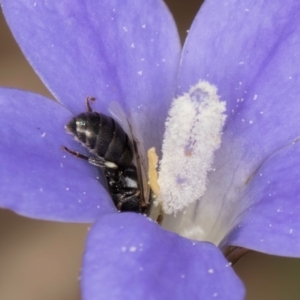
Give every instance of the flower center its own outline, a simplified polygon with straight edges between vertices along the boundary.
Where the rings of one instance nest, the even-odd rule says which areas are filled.
[[[222,129],[226,118],[225,111],[225,102],[221,101],[217,93],[217,88],[206,81],[199,81],[196,85],[191,88],[189,92],[173,100],[166,123],[166,128],[162,148],[163,155],[159,165],[158,185],[155,203],[160,205],[165,215],[162,227],[169,227],[170,220],[176,223],[175,230],[186,237],[200,239],[205,235],[205,230],[199,222],[190,224],[191,218],[190,213],[185,215],[186,210],[194,205],[198,205],[201,201],[202,196],[205,194],[208,181],[207,177],[209,172],[213,172],[212,166],[214,159],[214,154],[221,144]],[[182,220],[188,217],[189,222]],[[182,227],[183,224],[188,224],[186,228]],[[178,222],[182,225],[178,227]]]

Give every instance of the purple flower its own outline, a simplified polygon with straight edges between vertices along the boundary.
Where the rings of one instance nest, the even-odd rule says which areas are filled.
[[[28,92],[2,88],[0,93],[1,119],[1,179],[0,200],[1,206],[33,218],[71,222],[95,222],[89,234],[83,264],[81,285],[84,299],[212,299],[243,299],[244,287],[220,252],[229,244],[271,254],[295,257],[300,255],[299,197],[300,193],[298,163],[300,159],[298,115],[300,87],[300,71],[298,67],[300,34],[299,22],[300,4],[296,1],[208,1],[204,4],[195,19],[181,55],[177,31],[169,12],[160,0],[142,1],[68,1],[63,2],[2,0],[2,7],[9,26],[27,58],[59,103]],[[110,197],[98,180],[98,169],[60,150],[61,145],[82,152],[83,148],[65,133],[64,126],[73,115],[85,110],[84,100],[86,96],[95,96],[94,109],[107,114],[110,101],[118,101],[142,131],[145,149],[155,146],[157,150],[161,149],[166,117],[172,98],[185,92],[200,80],[205,80],[216,86],[221,99],[226,102],[227,119],[223,129],[222,144],[215,154],[214,171],[209,173],[207,188],[204,196],[177,221],[170,217],[171,230],[200,240],[196,242],[165,230],[141,215],[130,213],[117,213]]]

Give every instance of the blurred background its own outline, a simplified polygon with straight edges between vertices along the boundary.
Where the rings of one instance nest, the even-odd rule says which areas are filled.
[[[8,210],[0,210],[0,299],[11,300],[75,300],[80,299],[79,281],[78,281],[82,256],[88,225],[76,224],[67,224],[33,220],[18,216]],[[263,300],[300,299],[300,259],[281,258],[257,253],[250,253],[239,262],[234,268],[245,284],[247,289],[247,300]],[[33,71],[18,48],[12,37],[0,11],[0,86],[8,86],[28,90],[53,98]],[[182,41],[185,37],[194,16],[201,5],[202,1],[196,0],[165,0],[171,10],[178,25]]]

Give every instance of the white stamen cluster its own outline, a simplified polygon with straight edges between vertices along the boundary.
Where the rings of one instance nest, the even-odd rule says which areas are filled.
[[[211,169],[214,157],[214,151],[219,148],[221,141],[222,129],[226,118],[225,111],[225,102],[221,101],[218,96],[216,87],[205,81],[201,81],[191,88],[189,92],[179,97],[173,101],[166,123],[166,129],[162,148],[163,156],[160,162],[160,167],[158,183],[160,187],[160,193],[157,201],[162,205],[164,212],[168,214],[177,213],[196,201],[203,195],[206,189],[207,181],[207,174]]]

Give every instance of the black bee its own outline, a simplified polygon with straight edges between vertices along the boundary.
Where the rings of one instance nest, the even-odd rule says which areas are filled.
[[[93,165],[101,168],[104,172],[108,190],[118,210],[122,212],[127,211],[148,214],[150,206],[149,201],[148,192],[146,192],[147,186],[143,182],[143,176],[141,168],[140,157],[138,154],[137,143],[134,137],[130,138],[120,125],[112,117],[93,111],[90,105],[90,101],[95,101],[94,97],[86,97],[87,112],[75,116],[65,127],[68,133],[71,133],[75,138],[78,141],[90,151],[91,155],[90,157],[63,147],[62,148],[73,155],[86,160]]]

